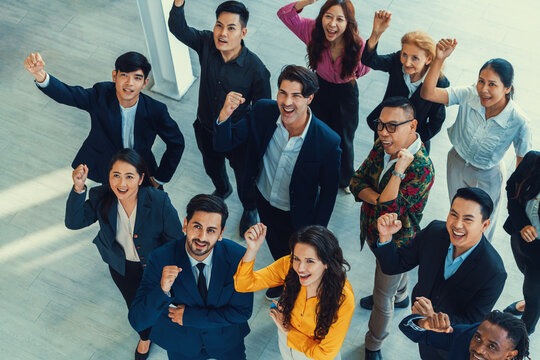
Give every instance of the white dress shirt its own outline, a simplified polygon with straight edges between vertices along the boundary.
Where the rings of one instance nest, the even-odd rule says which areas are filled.
[[[501,113],[486,120],[485,109],[481,104],[475,85],[465,87],[450,87],[446,89],[449,99],[448,105],[460,104],[455,123],[448,130],[449,138],[457,153],[469,164],[480,169],[489,169],[499,164],[510,145],[514,145],[516,156],[523,157],[532,147],[532,134],[529,127],[529,120],[523,111],[511,99]]]
[[[133,241],[133,235],[136,218],[137,208],[137,204],[134,208],[129,218],[120,201],[118,201],[117,210],[116,240],[123,249],[127,260],[137,262],[141,261],[140,260]]]
[[[404,81],[409,91],[409,93],[408,97],[409,99],[412,95],[418,88],[422,83],[427,75],[427,71],[421,79],[415,82],[411,82],[410,75],[406,73],[405,72],[403,68],[402,68],[404,79]]]
[[[285,127],[280,116],[276,122],[277,126],[263,157],[263,167],[258,176],[257,183],[257,187],[264,198],[273,206],[284,211],[290,211],[290,195],[289,188],[292,175],[299,153],[301,149],[311,122],[312,115],[308,108],[309,117],[306,125],[301,135],[289,138],[289,133]]]
[[[212,268],[213,250],[212,250],[207,258],[203,261],[199,261],[193,258],[190,254],[187,249],[187,242],[186,244],[186,252],[191,265],[191,269],[195,278],[195,283],[198,284],[199,271],[197,267],[198,262],[206,264],[203,270],[203,274],[206,280],[206,288],[209,289],[211,273]]]

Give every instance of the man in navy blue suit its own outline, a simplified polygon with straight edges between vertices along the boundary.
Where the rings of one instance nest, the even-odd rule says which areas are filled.
[[[229,240],[222,238],[228,213],[227,206],[219,196],[201,194],[192,198],[187,206],[187,214],[183,226],[184,237],[160,247],[151,253],[141,283],[129,312],[129,321],[135,329],[145,329],[152,326],[150,340],[167,350],[169,359],[178,360],[202,360],[210,358],[220,360],[246,360],[244,338],[250,331],[247,322],[252,313],[253,293],[239,293],[235,291],[233,277],[244,254],[245,248]]]
[[[108,163],[112,156],[123,148],[133,148],[144,158],[150,173],[152,183],[156,188],[171,180],[181,158],[184,148],[184,139],[177,124],[169,115],[166,105],[140,92],[147,86],[151,65],[141,53],[129,52],[120,56],[115,63],[115,68],[112,72],[112,82],[98,82],[91,88],[85,89],[79,86],[69,86],[44,71],[45,63],[39,53],[31,53],[24,61],[26,69],[34,76],[36,84],[41,91],[57,102],[84,110],[90,114],[91,122],[90,132],[81,147],[72,163],[73,168],[85,163],[90,170],[88,178],[99,183],[108,183]],[[157,135],[165,142],[167,148],[158,167],[151,149]]]
[[[228,94],[215,126],[214,147],[217,151],[228,151],[247,143],[244,186],[249,187],[255,184],[257,189],[257,208],[261,221],[267,225],[267,242],[273,257],[276,260],[290,253],[288,241],[292,232],[305,226],[317,224],[327,226],[332,213],[338,189],[341,152],[339,147],[340,137],[326,125],[312,114],[308,106],[313,99],[318,87],[317,77],[312,71],[300,66],[289,65],[285,67],[278,79],[278,88],[277,101],[269,100],[259,100],[248,114],[234,123],[229,119],[233,113],[245,100],[242,93],[232,92]],[[272,299],[280,296],[282,287],[267,290],[267,298]]]

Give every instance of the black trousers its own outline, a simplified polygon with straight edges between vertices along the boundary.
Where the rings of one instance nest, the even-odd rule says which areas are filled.
[[[215,151],[213,147],[213,133],[209,131],[201,124],[199,120],[195,120],[193,124],[197,144],[203,158],[203,163],[205,171],[212,181],[216,189],[220,193],[226,193],[231,186],[225,167],[225,158],[227,158],[234,172],[237,185],[238,196],[245,210],[254,210],[256,207],[255,194],[255,186],[251,186],[249,191],[244,191],[243,183],[246,166],[246,146],[243,145],[229,152],[224,153]]]
[[[267,232],[266,237],[267,243],[273,258],[276,260],[291,253],[289,246],[289,241],[290,237],[294,231],[291,220],[290,212],[281,210],[274,207],[264,198],[260,192],[256,188],[257,200],[257,209],[261,222],[267,226]]]
[[[351,178],[354,172],[354,149],[353,144],[355,132],[358,126],[359,118],[359,109],[358,88],[355,81],[342,84],[331,83],[318,76],[319,84],[319,89],[310,105],[311,110],[315,116],[324,122],[338,134],[341,138],[341,142],[340,147],[342,151],[339,187],[343,188],[348,186]]]
[[[522,319],[526,326],[529,335],[533,333],[540,316],[540,238],[530,243],[523,240],[519,232],[511,235],[511,245],[516,263],[520,271],[524,274],[523,293],[526,305]]]
[[[125,269],[125,275],[123,276],[111,267],[109,265],[109,271],[114,282],[120,291],[125,301],[128,308],[129,309],[133,300],[134,300],[136,293],[142,279],[143,272],[143,268],[140,262],[135,262],[126,260]],[[141,340],[145,341],[149,339],[151,328],[138,332]]]

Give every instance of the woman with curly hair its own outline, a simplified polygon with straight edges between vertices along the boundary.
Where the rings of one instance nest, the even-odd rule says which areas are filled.
[[[366,48],[362,55],[361,62],[373,69],[386,72],[390,75],[383,100],[393,97],[400,96],[408,98],[414,107],[418,124],[417,131],[429,155],[430,145],[430,139],[440,131],[446,116],[445,105],[422,99],[420,95],[421,86],[431,63],[436,55],[436,43],[428,33],[419,30],[406,33],[401,39],[401,47],[400,51],[384,55],[377,54],[377,48],[379,40],[390,24],[391,18],[391,13],[384,10],[375,12],[372,32],[367,42]],[[368,126],[374,131],[375,139],[379,138],[376,128],[376,122],[379,118],[382,107],[380,103],[366,118]],[[440,72],[438,78],[436,87],[447,88],[450,84],[446,77]]]
[[[306,5],[312,4],[317,0],[302,0],[282,7],[277,14],[284,24],[301,40],[307,45],[309,67],[317,73],[320,87],[310,107],[314,115],[323,121],[340,135],[342,152],[340,180],[339,187],[348,192],[348,186],[354,170],[354,157],[353,142],[356,129],[358,125],[359,113],[358,89],[356,83],[356,79],[366,74],[370,69],[361,63],[361,56],[366,42],[359,36],[354,7],[350,0],[328,0],[322,7],[316,19],[303,18],[298,15]]]
[[[346,272],[349,265],[345,260],[337,239],[326,227],[315,225],[305,227],[292,234],[290,241],[291,254],[283,257],[272,264],[258,271],[253,271],[254,261],[266,235],[266,226],[260,223],[251,227],[245,234],[247,249],[235,275],[235,289],[240,292],[252,292],[271,287],[284,285],[284,291],[278,302],[274,302],[269,313],[278,328],[279,346],[283,360],[294,360],[311,359],[324,360],[341,359],[340,350],[351,321],[355,305],[354,295],[350,284],[346,278]]]

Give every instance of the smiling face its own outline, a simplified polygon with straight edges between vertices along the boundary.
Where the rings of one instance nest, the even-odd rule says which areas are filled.
[[[460,254],[471,248],[481,240],[483,234],[486,230],[490,223],[490,219],[482,220],[481,205],[474,201],[456,197],[452,204],[448,215],[446,224],[447,230],[450,236],[450,241]]]
[[[407,43],[403,43],[400,55],[400,60],[403,66],[404,73],[411,75],[411,78],[416,78],[412,81],[417,81],[427,72],[428,66],[432,60],[431,56],[425,51],[419,47],[413,44]]]
[[[499,75],[489,67],[483,69],[480,73],[476,87],[480,99],[481,105],[487,109],[492,107],[499,108],[504,108],[507,102],[506,94],[510,94],[511,88],[505,87],[501,80]]]
[[[279,86],[277,97],[277,102],[281,116],[282,121],[284,125],[288,130],[292,128],[298,128],[307,122],[308,106],[311,102],[314,96],[313,94],[306,98],[302,94],[303,87],[300,82],[285,80],[283,80]]]
[[[339,5],[334,5],[328,9],[322,18],[322,25],[327,41],[332,42],[341,40],[347,26],[347,20],[344,13],[343,8]]]
[[[402,125],[396,127],[396,131],[393,133],[388,132],[386,127],[381,131],[378,130],[378,135],[385,152],[393,157],[396,156],[401,149],[408,148],[416,138],[416,131],[417,121],[413,119],[411,122],[402,124]],[[381,112],[379,119],[380,122],[387,124],[399,124],[411,119],[407,112],[398,107],[384,107]]]
[[[128,73],[114,70],[112,73],[113,82],[115,83],[116,95],[121,106],[125,108],[133,106],[137,103],[140,93],[145,87],[148,81],[148,78],[144,78],[143,70],[139,69]]]
[[[144,177],[139,175],[136,168],[132,165],[126,162],[118,160],[113,165],[109,174],[109,184],[111,189],[120,201],[133,200],[137,198],[138,190],[143,181]]]
[[[470,354],[470,360],[500,360],[511,359],[518,355],[518,352],[512,342],[507,336],[507,331],[500,327],[486,320],[482,322],[471,340],[469,348]]]
[[[198,261],[202,261],[207,258],[217,242],[222,239],[223,229],[221,227],[221,214],[201,211],[195,211],[192,217],[189,221],[185,217],[183,227],[183,231],[186,235],[186,248],[189,254]]]
[[[293,269],[298,274],[300,283],[303,286],[316,290],[321,282],[324,273],[327,267],[318,257],[315,247],[304,243],[297,243],[294,248],[292,257],[293,261]]]
[[[241,42],[247,32],[247,28],[241,26],[240,17],[238,14],[226,12],[222,12],[217,19],[213,31],[214,42],[217,49],[224,54],[239,52],[241,48]]]

